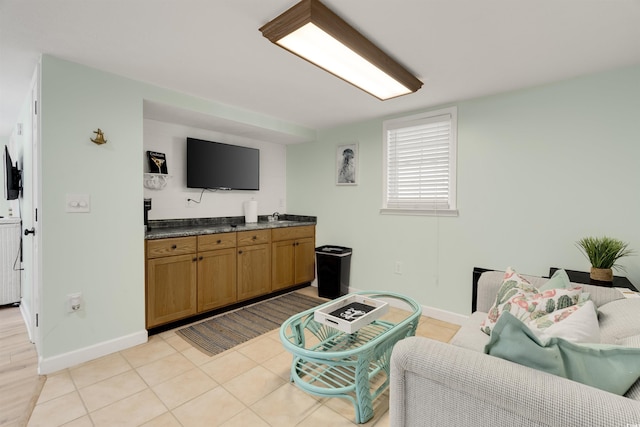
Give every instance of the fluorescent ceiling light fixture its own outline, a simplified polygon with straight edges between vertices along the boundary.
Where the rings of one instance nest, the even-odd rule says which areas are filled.
[[[422,82],[329,9],[317,0],[303,0],[260,28],[263,35],[272,42],[380,99],[385,100],[417,91],[422,86]]]

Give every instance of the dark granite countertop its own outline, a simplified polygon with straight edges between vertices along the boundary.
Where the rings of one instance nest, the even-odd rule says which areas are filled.
[[[312,225],[316,225],[318,218],[311,216],[305,216],[284,214],[280,216],[278,221],[268,221],[267,216],[258,216],[258,223],[245,223],[243,217],[200,218],[194,219],[150,220],[148,228],[145,234],[145,239],[149,240],[178,237],[182,237],[212,234],[267,229]]]

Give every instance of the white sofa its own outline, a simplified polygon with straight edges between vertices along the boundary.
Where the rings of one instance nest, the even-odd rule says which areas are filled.
[[[477,309],[448,344],[420,337],[407,338],[396,344],[392,354],[390,392],[390,423],[391,427],[442,426],[549,426],[576,427],[609,426],[632,427],[640,426],[640,381],[636,382],[624,397],[486,354],[482,351],[490,338],[479,329],[493,303],[503,278],[504,272],[489,271],[482,274],[477,285]],[[640,298],[625,298],[617,289],[586,285],[582,285],[598,308],[601,342],[640,348]],[[524,276],[537,288],[548,280],[540,277]]]

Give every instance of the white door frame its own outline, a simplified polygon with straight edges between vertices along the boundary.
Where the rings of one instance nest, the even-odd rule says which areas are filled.
[[[26,278],[30,280],[24,280],[22,285],[29,288],[29,299],[26,303],[29,309],[22,311],[31,341],[35,344],[40,361],[41,358],[41,336],[39,326],[41,286],[41,275],[42,263],[40,253],[41,241],[41,197],[40,144],[40,107],[39,103],[40,97],[41,63],[38,62],[32,81],[30,95],[31,114],[30,119],[31,130],[29,140],[24,140],[23,144],[30,144],[30,150],[23,149],[23,173],[30,172],[29,187],[26,192],[30,200],[23,199],[24,208],[22,225],[24,230],[34,231],[32,234],[22,236],[23,246],[23,253],[29,253],[31,262],[23,265],[25,272],[22,279]],[[25,168],[26,163],[29,167]]]

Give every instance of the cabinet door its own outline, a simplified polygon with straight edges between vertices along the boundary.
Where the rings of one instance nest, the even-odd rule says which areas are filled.
[[[197,260],[194,254],[151,259],[147,260],[147,324],[148,328],[184,318],[196,313]]]
[[[281,241],[272,243],[272,291],[283,289],[295,285],[295,241],[289,240],[287,241]]]
[[[246,246],[238,248],[237,265],[237,283],[238,301],[260,296],[271,292],[271,281],[270,268],[271,264],[270,249],[270,244],[262,244],[260,245]]]
[[[295,273],[294,284],[299,284],[313,281],[315,277],[315,242],[314,238],[306,238],[304,239],[300,239],[296,241],[295,250]]]
[[[237,299],[236,284],[236,250],[233,248],[204,252],[198,254],[198,282],[197,289],[198,299],[197,308],[198,312],[202,312],[210,310],[235,303]]]

